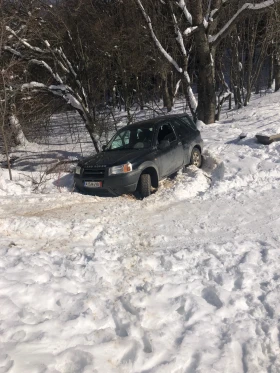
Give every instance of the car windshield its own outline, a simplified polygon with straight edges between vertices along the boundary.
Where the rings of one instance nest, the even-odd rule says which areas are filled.
[[[142,149],[151,147],[153,138],[154,128],[151,126],[144,127],[143,126],[139,127],[124,128],[118,132],[116,134],[111,140],[105,149],[105,151],[117,150],[136,149]]]

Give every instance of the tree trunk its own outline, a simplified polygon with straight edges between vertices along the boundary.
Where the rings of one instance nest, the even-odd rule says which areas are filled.
[[[171,99],[172,104],[172,108],[174,105],[174,91],[175,93],[174,87],[173,80],[174,82],[173,76],[173,72],[171,71],[168,75],[167,83],[169,95]]]
[[[277,50],[275,54],[274,61],[274,70],[275,88],[275,92],[279,90],[280,88],[280,47],[278,46],[277,45]]]
[[[201,24],[198,31],[195,34],[195,41],[197,49],[198,77],[197,89],[198,93],[198,104],[197,113],[198,119],[203,121],[206,124],[214,123],[215,121],[216,100],[215,87],[214,57],[212,57],[209,43],[208,38],[205,32],[204,24]]]
[[[257,79],[255,86],[255,94],[259,94],[260,92],[260,79]]]
[[[163,101],[164,107],[168,108],[167,109],[167,112],[171,112],[173,104],[172,96],[170,95],[170,91],[168,85],[168,79],[167,74],[164,74],[163,77],[163,86],[162,84],[163,90]]]
[[[241,91],[239,87],[238,86],[234,86],[234,94],[235,104],[239,110],[242,106],[242,102]]]
[[[253,78],[254,74],[253,72],[253,68],[255,69],[256,67],[254,62],[255,58],[255,56],[256,50],[255,52],[256,41],[257,35],[258,21],[252,20],[250,20],[248,26],[250,30],[250,35],[246,36],[248,37],[248,41],[245,52],[245,72],[244,76],[246,91],[244,102],[244,106],[247,106],[250,100],[253,86]]]
[[[91,99],[89,107],[87,112],[84,112],[80,110],[78,110],[79,113],[84,122],[86,128],[88,132],[93,143],[95,149],[98,154],[101,150],[101,146],[98,133],[97,134],[96,121],[96,103],[92,100]]]
[[[9,116],[9,123],[16,145],[27,145],[28,143],[28,141],[25,136],[19,121],[16,115],[14,114],[13,114]]]
[[[116,85],[114,85],[112,91],[112,105],[115,110],[116,107],[116,101],[117,103],[116,94]]]
[[[96,135],[95,126],[94,122],[91,119],[87,118],[87,122],[86,122],[85,126],[88,132],[93,143],[95,149],[97,153],[99,153],[101,148],[100,146],[100,142],[98,136]]]
[[[139,103],[140,109],[140,110],[144,110],[144,103],[142,87],[142,79],[139,79],[138,75],[136,78],[136,80],[137,90]]]
[[[11,181],[12,179],[12,174],[10,161],[9,157],[9,153],[7,141],[4,126],[4,114],[2,117],[2,122],[1,129],[3,141],[5,153],[7,162],[7,166],[9,171],[9,177]]]
[[[270,48],[269,61],[269,66],[268,81],[267,88],[270,89],[272,88],[274,73],[274,53],[272,48]]]
[[[231,80],[233,88],[234,97],[235,105],[238,109],[242,107],[241,88],[241,76],[242,66],[240,65],[239,56],[237,37],[237,32],[236,32],[233,39],[232,49],[231,68]]]
[[[198,118],[197,115],[197,107],[194,107],[194,101],[193,99],[194,97],[192,89],[189,83],[185,78],[186,77],[182,76],[182,85],[183,91],[186,101],[186,103],[190,110],[193,118],[194,122],[196,122]]]
[[[189,78],[188,69],[189,61],[187,56],[185,56],[184,59],[183,70],[183,74],[182,72],[181,77],[183,92],[184,94],[186,99],[186,103],[188,106],[192,115],[194,122],[196,122],[198,118],[197,117],[197,101],[194,95],[191,85],[190,76]]]
[[[231,92],[227,83],[225,79],[224,74],[222,68],[222,64],[221,60],[222,56],[221,55],[219,59],[216,58],[216,67],[215,71],[216,81],[216,90],[217,92],[219,88],[218,98],[217,99],[217,104],[216,115],[215,120],[219,121],[222,107],[225,101],[231,97]]]

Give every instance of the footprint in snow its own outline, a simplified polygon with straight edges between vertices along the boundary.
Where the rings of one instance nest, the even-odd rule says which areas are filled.
[[[215,289],[211,288],[212,287],[208,287],[204,289],[203,288],[202,295],[203,299],[209,304],[219,309],[224,306],[222,302],[216,293]]]
[[[0,371],[1,373],[5,373],[9,371],[12,368],[13,364],[13,360],[11,360],[9,355],[7,354],[0,354]]]

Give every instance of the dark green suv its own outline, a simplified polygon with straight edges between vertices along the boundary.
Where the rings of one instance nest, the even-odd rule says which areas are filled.
[[[203,143],[200,133],[190,117],[186,114],[179,114],[162,117],[140,122],[124,127],[117,132],[101,153],[86,158],[79,162],[76,168],[74,178],[76,188],[81,191],[93,194],[106,195],[119,195],[139,191],[142,197],[146,197],[150,195],[152,188],[157,188],[159,181],[174,173],[185,166],[191,164],[201,167]]]

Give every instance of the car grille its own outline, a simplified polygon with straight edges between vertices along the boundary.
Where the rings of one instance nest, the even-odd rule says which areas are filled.
[[[105,175],[105,168],[85,168],[83,171],[83,176],[90,178],[94,180],[103,180]]]

